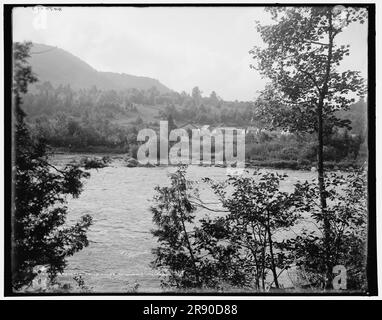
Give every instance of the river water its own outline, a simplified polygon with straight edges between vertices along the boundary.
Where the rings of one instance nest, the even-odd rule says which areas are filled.
[[[153,227],[150,205],[155,192],[153,187],[168,185],[170,181],[169,174],[175,171],[176,167],[134,168],[125,167],[123,160],[117,158],[106,168],[89,170],[91,177],[86,180],[83,192],[77,199],[68,199],[68,222],[72,222],[84,214],[90,214],[93,218],[93,224],[87,234],[91,244],[68,259],[68,265],[64,275],[59,279],[71,282],[74,275],[80,275],[93,292],[130,292],[135,285],[139,285],[137,292],[162,292],[158,273],[149,266],[154,257],[151,252],[157,244],[155,239],[150,232]],[[227,171],[223,168],[211,167],[189,166],[187,173],[189,179],[198,180],[204,177],[208,177],[218,180],[225,179]],[[314,179],[316,174],[309,171],[283,170],[267,169],[276,172],[285,173],[289,176],[282,183],[282,189],[291,190],[294,182]],[[62,165],[78,158],[78,155],[56,155],[52,161],[57,165]],[[207,186],[202,183],[198,185],[203,200],[211,200],[214,196]],[[208,214],[200,211],[199,216]]]

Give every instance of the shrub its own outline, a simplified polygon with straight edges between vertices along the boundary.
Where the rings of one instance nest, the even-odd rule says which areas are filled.
[[[284,160],[297,160],[299,157],[300,151],[295,147],[286,147],[281,150],[279,154],[279,157]]]
[[[317,288],[324,288],[326,283],[327,263],[328,257],[331,266],[344,265],[347,271],[347,290],[366,290],[367,286],[366,275],[367,213],[367,193],[366,172],[363,168],[344,176],[333,172],[326,177],[326,189],[328,196],[328,207],[324,213],[315,205],[319,195],[319,189],[316,182],[310,183],[306,182],[300,186],[305,198],[306,205],[318,229],[310,232],[305,231],[295,238],[286,240],[285,243],[290,251],[290,257],[295,259],[296,263],[306,271],[311,285]],[[331,226],[328,243],[324,243],[322,226],[324,218],[329,219]]]
[[[285,176],[280,174],[254,172],[252,176],[229,177],[224,183],[217,183],[207,178],[203,180],[208,183],[219,199],[224,209],[220,210],[210,209],[200,200],[192,189],[193,184],[185,179],[185,170],[182,166],[171,178],[171,187],[156,187],[155,204],[152,208],[153,218],[156,228],[153,232],[160,245],[154,250],[155,258],[153,266],[162,270],[168,275],[162,285],[183,288],[207,288],[227,286],[265,290],[267,273],[271,273],[273,280],[267,284],[279,288],[277,268],[285,268],[289,262],[285,257],[274,234],[280,229],[291,227],[299,217],[300,209],[302,205],[300,190],[296,189],[291,193],[281,192],[278,185]],[[213,219],[209,217],[195,221],[195,211],[200,208],[225,214]],[[231,196],[226,193],[228,189],[233,189]]]

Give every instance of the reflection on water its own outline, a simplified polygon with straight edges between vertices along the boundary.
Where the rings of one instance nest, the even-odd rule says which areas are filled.
[[[156,245],[156,241],[149,232],[153,227],[150,209],[150,202],[154,195],[154,186],[169,184],[168,174],[175,171],[176,167],[134,168],[127,168],[117,158],[108,168],[89,170],[91,177],[86,181],[84,190],[78,199],[69,199],[68,205],[69,217],[69,222],[84,214],[91,214],[93,218],[93,224],[88,234],[90,242],[89,246],[68,259],[68,266],[62,279],[71,279],[74,274],[81,274],[87,285],[95,292],[125,292],[131,290],[135,283],[139,284],[138,292],[154,292],[161,291],[159,278],[157,272],[149,267],[153,257],[151,251]],[[188,177],[193,180],[199,180],[205,176],[222,181],[226,176],[225,168],[190,166],[188,170]],[[295,182],[314,178],[316,174],[306,171],[280,170],[271,170],[288,174],[288,178],[283,182],[282,189],[289,190]],[[213,194],[202,182],[199,186],[200,194],[204,200],[212,200]],[[62,164],[70,162],[74,156],[58,155],[53,159],[56,164]],[[201,211],[200,216],[207,213]]]

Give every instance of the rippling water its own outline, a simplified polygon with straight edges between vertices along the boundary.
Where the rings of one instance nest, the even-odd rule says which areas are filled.
[[[115,159],[110,166],[99,170],[94,169],[90,170],[91,176],[85,183],[84,190],[78,199],[70,199],[68,203],[69,221],[73,221],[83,214],[90,214],[93,218],[93,223],[88,234],[90,245],[70,258],[65,274],[63,278],[69,280],[76,274],[81,274],[87,286],[91,287],[93,292],[126,292],[131,290],[135,283],[139,284],[138,292],[156,292],[161,291],[159,276],[149,265],[153,258],[151,251],[156,245],[156,241],[149,231],[153,228],[150,209],[150,202],[153,197],[155,186],[169,184],[169,174],[175,171],[176,167],[134,168],[125,167],[122,160]],[[226,178],[226,168],[190,166],[187,173],[189,178],[193,180],[199,180],[203,177],[208,177],[220,180]],[[316,174],[308,171],[278,170],[271,170],[288,174],[288,178],[283,183],[282,188],[288,190],[295,182],[314,178]],[[53,161],[57,164],[61,165],[75,159],[79,155],[56,155]],[[211,199],[214,194],[202,183],[199,187],[202,199]],[[201,211],[200,215],[207,214]]]

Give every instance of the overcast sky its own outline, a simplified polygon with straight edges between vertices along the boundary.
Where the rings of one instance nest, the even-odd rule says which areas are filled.
[[[190,93],[194,86],[199,86],[205,96],[214,90],[225,100],[253,100],[263,88],[266,81],[248,67],[252,60],[248,52],[254,45],[261,44],[260,36],[255,29],[254,19],[267,24],[270,20],[261,7],[152,7],[148,8],[114,7],[99,8],[95,7],[64,7],[59,11],[44,10],[46,21],[31,8],[15,8],[13,19],[14,41],[28,40],[62,48],[79,57],[99,71],[111,71],[155,78],[171,89],[181,92],[183,90]],[[340,37],[340,42],[351,44],[351,55],[344,60],[342,69],[360,70],[366,77],[367,65],[367,26],[357,24],[349,27]]]

